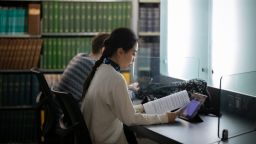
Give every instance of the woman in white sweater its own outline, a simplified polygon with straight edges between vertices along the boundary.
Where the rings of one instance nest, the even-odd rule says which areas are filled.
[[[143,106],[141,105],[133,106],[129,96],[126,81],[120,72],[120,68],[127,68],[133,64],[138,48],[138,43],[135,35],[129,28],[118,28],[113,31],[109,37],[104,43],[105,49],[102,56],[95,64],[90,75],[88,77],[84,85],[83,100],[81,110],[91,135],[92,142],[96,144],[102,144],[106,143],[111,144],[124,144],[128,143],[123,130],[123,124],[129,125],[146,125],[173,122],[177,115],[175,112],[170,112],[159,115],[140,113],[137,111],[143,112]]]

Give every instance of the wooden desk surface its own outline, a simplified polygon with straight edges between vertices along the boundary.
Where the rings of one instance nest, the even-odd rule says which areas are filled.
[[[175,123],[171,124],[154,125],[146,126],[134,126],[130,127],[134,130],[134,132],[141,136],[146,137],[156,142],[165,144],[168,143],[174,143],[195,144],[203,144],[214,143],[220,141],[217,134],[218,128],[218,119],[217,117],[207,116],[200,116],[203,121],[203,122],[198,123],[194,123],[188,122],[179,118],[177,118]]]

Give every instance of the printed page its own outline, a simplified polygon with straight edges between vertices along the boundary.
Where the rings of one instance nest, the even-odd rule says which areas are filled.
[[[170,112],[171,111],[182,107],[189,103],[190,101],[188,94],[186,90],[184,90],[179,92],[178,92],[156,100],[148,102],[148,103],[143,104],[145,111],[148,114],[162,114],[166,112]]]

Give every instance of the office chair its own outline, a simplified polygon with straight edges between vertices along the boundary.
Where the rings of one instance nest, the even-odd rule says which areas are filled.
[[[66,126],[73,135],[73,139],[72,143],[77,144],[90,144],[92,143],[90,137],[89,131],[87,127],[84,119],[78,104],[77,102],[70,93],[63,92],[55,90],[52,89],[53,94],[54,92],[55,97],[59,104],[63,112]]]
[[[37,102],[37,110],[39,117],[43,111],[44,115],[44,118],[39,118],[39,123],[41,126],[41,121],[43,121],[43,122],[41,130],[41,135],[42,133],[43,138],[41,142],[44,143],[50,144],[52,143],[56,144],[60,143],[59,139],[59,135],[56,132],[56,130],[58,126],[58,112],[57,105],[54,100],[53,94],[50,88],[49,87],[47,82],[43,74],[40,70],[36,68],[32,68],[31,71],[37,77],[39,84],[41,88],[41,93],[39,98],[39,102]]]

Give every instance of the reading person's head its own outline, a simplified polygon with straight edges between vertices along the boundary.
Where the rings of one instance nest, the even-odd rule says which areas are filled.
[[[108,38],[110,34],[108,33],[99,33],[99,34],[95,36],[92,40],[92,52],[93,54],[97,54],[101,53],[104,46],[104,42],[106,38],[107,39]]]
[[[137,39],[134,33],[130,29],[126,28],[116,28],[105,41],[104,43],[105,49],[102,56],[103,58],[106,57],[111,59],[118,64],[121,68],[125,68],[129,66],[134,60],[136,53],[137,53],[138,45]]]

